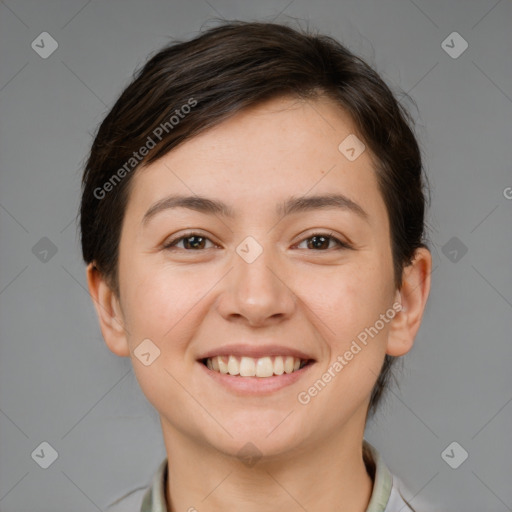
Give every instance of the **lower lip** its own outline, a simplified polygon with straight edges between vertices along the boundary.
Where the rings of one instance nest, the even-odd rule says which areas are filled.
[[[261,395],[270,394],[296,382],[308,373],[314,363],[310,363],[300,369],[288,374],[284,373],[280,376],[264,377],[247,377],[233,376],[229,374],[224,374],[211,370],[201,362],[197,362],[207,374],[207,375],[230,391],[242,395]]]

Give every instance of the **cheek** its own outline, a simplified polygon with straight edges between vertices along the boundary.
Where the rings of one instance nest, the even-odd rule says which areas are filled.
[[[201,312],[202,304],[201,299],[204,295],[204,283],[209,281],[205,276],[194,276],[189,272],[178,270],[152,269],[146,264],[140,267],[134,265],[125,283],[125,313],[129,327],[129,342],[132,355],[132,363],[141,388],[149,401],[158,409],[162,409],[163,405],[159,401],[163,396],[177,400],[182,396],[174,378],[183,383],[196,360],[188,357],[189,342],[193,337],[199,323],[198,316]],[[151,340],[157,348],[150,348],[159,354],[148,367],[141,363],[134,352],[142,341],[147,339]]]
[[[329,355],[322,369],[330,391],[319,393],[312,410],[319,410],[318,415],[326,408],[332,408],[333,403],[337,404],[332,420],[335,423],[366,400],[372,390],[381,368],[385,354],[387,334],[390,324],[380,321],[380,315],[385,313],[389,308],[392,289],[390,268],[383,262],[365,260],[362,264],[352,265],[338,269],[320,283],[316,280],[317,285],[308,305],[321,321],[316,320],[315,325],[322,330],[322,334]]]
[[[308,280],[309,293],[303,293],[309,306],[325,323],[327,336],[337,344],[344,344],[347,339],[351,339],[366,327],[375,323],[381,313],[385,312],[390,306],[389,299],[393,297],[392,276],[392,268],[384,261],[376,261],[372,262],[367,258],[361,258],[361,261],[344,267],[340,267],[321,278],[317,275],[313,281]],[[304,292],[305,283],[301,287]]]
[[[197,324],[196,314],[201,308],[202,299],[206,301],[205,294],[215,283],[216,276],[186,269],[182,267],[150,266],[147,261],[137,265],[133,265],[127,278],[125,288],[127,317],[130,328],[131,346],[138,344],[140,339],[148,338],[154,339],[160,348],[169,351],[181,350],[181,345],[186,345],[187,337],[185,332],[190,330],[191,326]]]

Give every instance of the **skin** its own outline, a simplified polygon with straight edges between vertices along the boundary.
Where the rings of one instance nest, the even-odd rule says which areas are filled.
[[[244,111],[188,141],[136,173],[122,227],[119,255],[119,298],[110,290],[104,277],[90,264],[87,270],[89,289],[97,310],[104,339],[113,353],[130,359],[144,395],[159,412],[169,464],[169,479],[166,491],[171,511],[185,511],[194,506],[201,511],[366,511],[373,485],[362,460],[362,443],[369,398],[386,353],[398,357],[411,350],[430,290],[431,256],[427,249],[418,249],[412,264],[404,269],[401,292],[394,288],[389,223],[386,208],[378,189],[369,148],[351,163],[337,148],[341,141],[356,131],[351,118],[327,98],[304,101],[280,97]],[[301,349],[317,360],[305,378],[266,396],[239,396],[217,385],[196,361],[200,354],[229,343],[266,344],[274,343]],[[373,325],[397,300],[404,307],[306,406],[298,403],[297,394],[309,388],[365,328]],[[367,212],[368,221],[347,209],[325,208],[295,213],[280,219],[274,209],[291,196],[301,197],[328,193],[343,193]],[[198,195],[226,202],[236,214],[234,219],[183,208],[162,210],[144,225],[141,218],[154,203],[171,194]],[[133,350],[148,337],[162,351],[149,367],[140,363]],[[250,234],[264,250],[254,262],[248,263],[235,252],[238,245]],[[163,249],[163,244],[192,230],[209,239],[197,250],[182,239],[174,249]],[[256,465],[249,467],[236,454],[249,441],[262,455]],[[312,235],[332,233],[333,237],[350,244],[353,249],[339,248],[334,240],[311,246]]]

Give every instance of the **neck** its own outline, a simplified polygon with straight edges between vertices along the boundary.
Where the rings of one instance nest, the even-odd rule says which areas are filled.
[[[169,464],[166,491],[168,512],[187,511],[216,512],[220,510],[227,512],[243,510],[247,512],[276,512],[284,510],[291,512],[318,512],[328,510],[343,512],[365,512],[372,493],[373,482],[367,471],[363,457],[363,430],[359,429],[331,435],[327,441],[324,437],[306,447],[303,442],[300,447],[275,455],[262,457],[254,465],[246,464],[235,455],[226,454],[209,445],[199,444],[184,433],[176,431],[161,419]]]

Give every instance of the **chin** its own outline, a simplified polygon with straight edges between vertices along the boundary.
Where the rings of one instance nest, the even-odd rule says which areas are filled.
[[[259,459],[267,457],[275,457],[296,450],[303,442],[302,436],[298,432],[289,430],[284,424],[274,423],[270,426],[268,422],[262,421],[260,412],[258,420],[241,426],[240,424],[232,425],[227,424],[225,427],[233,437],[224,432],[224,435],[220,436],[216,435],[211,439],[209,435],[207,441],[212,447],[229,456],[234,456],[239,458],[254,457]],[[284,416],[279,419],[282,421]]]

